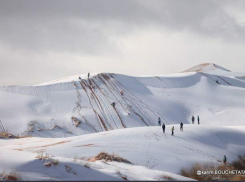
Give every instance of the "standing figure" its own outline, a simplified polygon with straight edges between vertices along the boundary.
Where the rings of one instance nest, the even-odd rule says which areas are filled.
[[[172,128],[172,135],[174,135],[174,125]]]
[[[162,126],[163,132],[164,134],[165,132],[165,124],[164,122]]]
[[[123,96],[123,91],[120,91],[121,96]]]
[[[225,155],[224,154],[223,160],[223,162],[226,166],[226,163],[227,159]]]
[[[90,73],[88,73],[88,80],[90,76]]]
[[[192,116],[192,124],[194,124],[195,118],[196,117]]]
[[[114,108],[115,106],[115,102],[112,102],[111,106],[112,105]]]
[[[158,121],[158,125],[161,126],[161,118],[159,116]]]
[[[200,119],[198,114],[197,119],[199,125],[200,123]]]
[[[183,123],[181,121],[180,126],[180,131],[183,131]]]

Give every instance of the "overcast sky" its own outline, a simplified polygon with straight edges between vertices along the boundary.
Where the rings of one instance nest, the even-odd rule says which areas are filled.
[[[91,72],[109,72],[133,75],[150,75],[178,73],[198,64],[212,62],[233,71],[245,71],[245,1],[240,0],[163,0],[64,0],[0,0],[0,85],[25,85],[36,84],[59,78]]]

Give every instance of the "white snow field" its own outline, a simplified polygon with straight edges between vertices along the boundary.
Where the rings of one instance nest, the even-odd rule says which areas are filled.
[[[0,156],[1,164],[0,171],[18,171],[21,175],[23,179],[34,180],[123,180],[122,175],[129,180],[188,180],[188,179],[178,175],[181,169],[188,167],[195,162],[202,163],[220,163],[224,154],[226,155],[229,162],[237,158],[237,156],[245,153],[245,127],[235,128],[187,124],[189,125],[184,125],[184,132],[179,131],[179,126],[175,124],[175,134],[173,137],[170,131],[171,125],[167,125],[166,132],[167,133],[163,134],[160,126],[129,128],[65,138],[29,138],[6,140],[0,140],[1,151]],[[101,152],[106,152],[110,154],[117,154],[133,163],[129,164],[115,162],[105,162],[101,161],[91,162],[85,161]],[[36,158],[38,152],[43,150],[55,159],[59,159],[59,163],[57,166],[45,167],[43,164],[48,161],[43,161]],[[69,166],[72,170],[67,170],[65,166]],[[91,167],[86,169],[86,165]]]
[[[11,134],[23,136],[33,136],[28,138],[14,139],[0,139],[0,171],[18,171],[23,178],[34,180],[166,180],[190,180],[179,175],[180,170],[197,162],[202,163],[211,162],[219,164],[225,154],[229,162],[236,159],[238,155],[245,154],[245,73],[232,72],[215,64],[210,63],[196,66],[181,73],[170,75],[144,76],[131,76],[109,73],[93,73],[88,80],[87,75],[79,75],[31,86],[0,86],[0,120],[4,126],[0,125],[0,130],[6,130]],[[132,164],[100,161],[92,162],[85,161],[101,152],[114,153],[132,162]],[[49,167],[44,166],[45,161],[35,158],[40,150],[47,152],[53,158],[58,160],[60,164]],[[158,116],[166,125],[166,134],[163,134],[162,130],[158,123]],[[200,116],[200,125],[191,123],[191,116]],[[179,131],[179,122],[184,122],[184,132]],[[175,126],[175,135],[171,136],[171,126]],[[115,108],[111,105],[115,101]]]

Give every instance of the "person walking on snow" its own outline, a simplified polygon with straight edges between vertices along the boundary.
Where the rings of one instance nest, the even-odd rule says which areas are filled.
[[[112,102],[111,106],[112,105],[114,108],[115,106],[115,102]]]
[[[196,117],[192,116],[192,124],[194,124],[195,118]]]
[[[227,159],[225,155],[224,154],[223,160],[223,162],[226,166],[226,163]]]
[[[121,96],[123,96],[123,91],[120,91]]]
[[[163,132],[164,134],[165,132],[165,124],[164,122],[162,126]]]
[[[200,123],[200,119],[198,114],[197,119],[199,125]]]
[[[180,131],[183,131],[183,123],[181,121],[180,126]]]
[[[174,135],[174,125],[172,128],[172,135]]]
[[[88,80],[90,76],[90,73],[88,73]]]
[[[161,126],[161,118],[159,116],[158,121],[158,125]]]

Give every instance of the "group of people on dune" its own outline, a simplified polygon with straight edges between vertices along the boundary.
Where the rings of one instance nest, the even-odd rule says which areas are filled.
[[[166,127],[164,122],[162,125],[163,134],[164,132],[165,134],[165,127]],[[183,131],[183,125],[184,125],[181,121],[180,126],[180,131]],[[162,118],[158,117],[158,125],[161,126],[161,119]],[[191,119],[192,120],[192,124],[194,124],[195,120],[195,118],[193,115]],[[174,135],[174,127],[173,125],[171,129],[172,135]],[[198,115],[197,118],[198,124],[200,124],[200,119]]]

